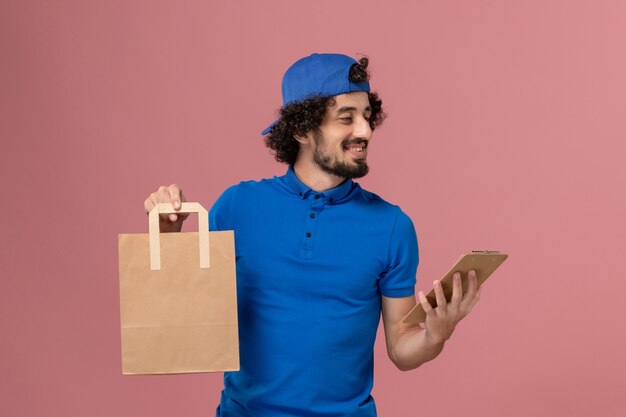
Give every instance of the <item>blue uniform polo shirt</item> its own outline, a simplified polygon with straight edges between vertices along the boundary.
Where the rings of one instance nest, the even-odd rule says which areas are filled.
[[[381,294],[388,297],[404,297],[414,294],[415,276],[418,263],[417,239],[411,219],[398,207],[365,190],[350,179],[325,192],[316,192],[300,182],[291,166],[285,175],[259,181],[245,181],[229,188],[219,197],[210,212],[210,230],[235,230],[240,355],[241,371],[225,373],[223,390],[217,416],[225,417],[348,416],[376,416],[375,402],[370,394],[373,383],[373,348],[380,316]]]

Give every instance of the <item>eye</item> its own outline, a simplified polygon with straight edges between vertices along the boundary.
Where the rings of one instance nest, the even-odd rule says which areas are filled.
[[[352,117],[348,117],[350,116],[346,117],[342,117],[338,120],[340,120],[344,122],[350,123],[352,121]]]

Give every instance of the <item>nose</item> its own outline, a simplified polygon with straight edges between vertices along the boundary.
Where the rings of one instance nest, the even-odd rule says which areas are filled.
[[[372,134],[372,130],[370,126],[369,121],[363,117],[359,117],[357,121],[355,122],[354,127],[354,137],[364,138],[368,140],[370,139]]]

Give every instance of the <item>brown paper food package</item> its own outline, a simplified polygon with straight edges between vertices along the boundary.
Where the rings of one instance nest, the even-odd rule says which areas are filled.
[[[184,203],[181,212],[198,212],[201,232],[183,233],[158,233],[158,214],[172,211],[171,205],[159,205],[151,214],[150,234],[122,234],[118,236],[122,357],[122,374],[166,374],[229,371],[239,370],[239,348],[238,339],[234,231],[208,232],[208,214],[198,203]],[[156,263],[159,269],[154,269],[156,256]]]

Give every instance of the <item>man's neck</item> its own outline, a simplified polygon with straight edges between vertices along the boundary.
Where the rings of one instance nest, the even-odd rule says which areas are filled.
[[[342,177],[335,176],[324,171],[316,164],[312,162],[306,163],[300,158],[294,163],[294,171],[296,175],[300,180],[303,183],[312,189],[319,192],[323,192],[333,188],[344,182],[346,179]]]

